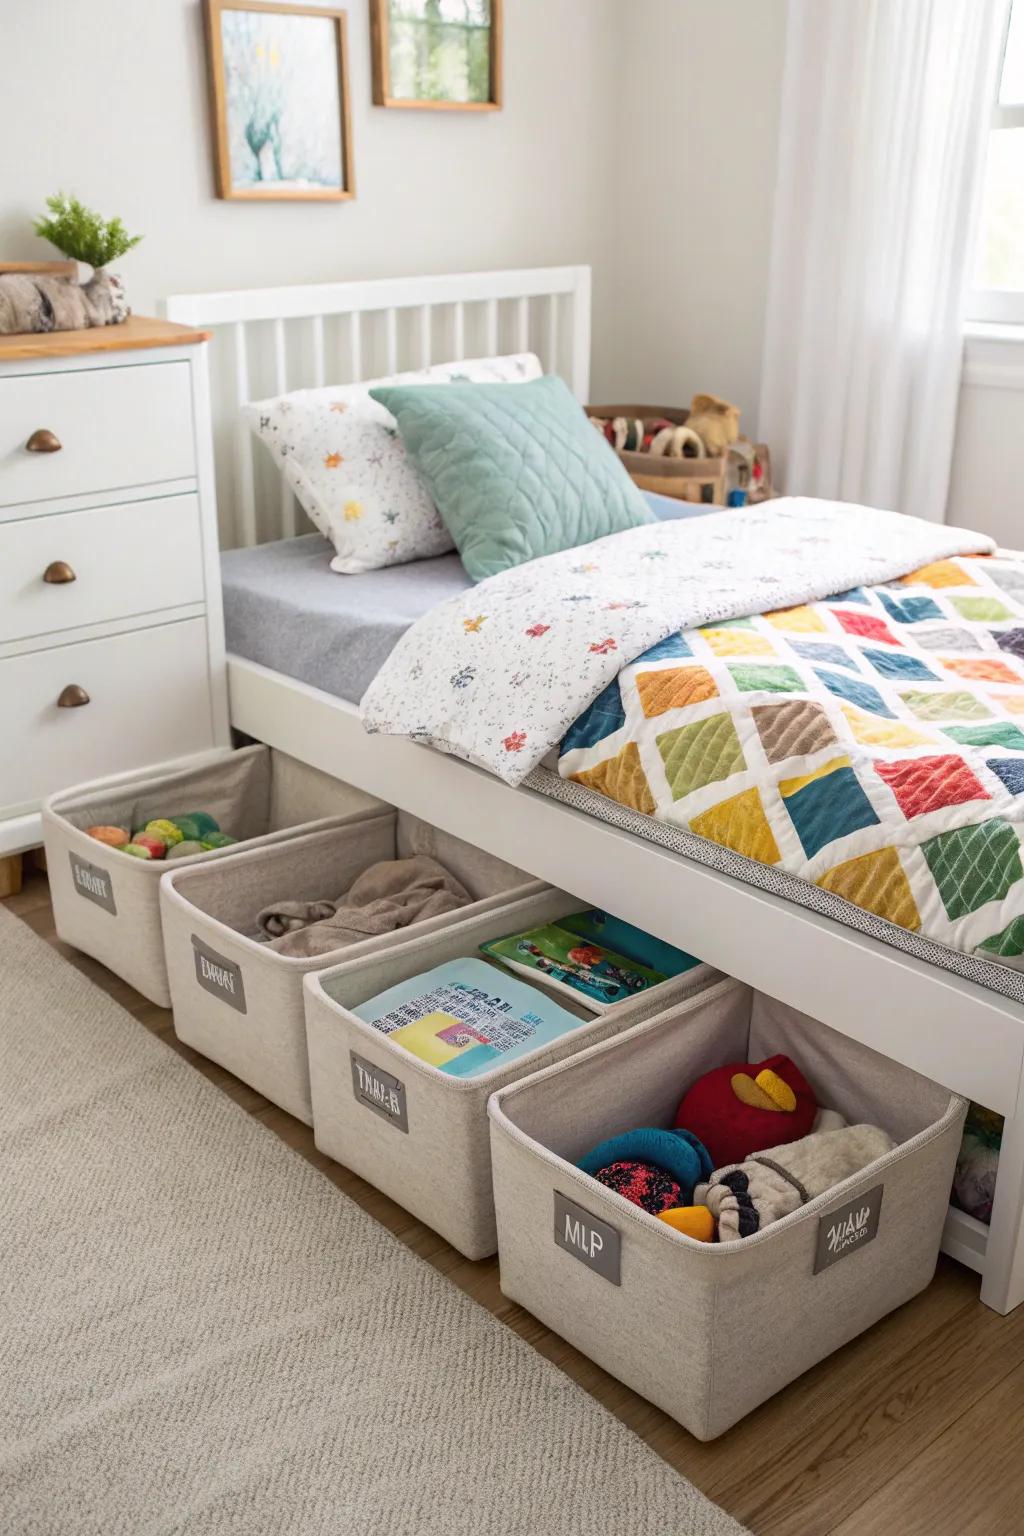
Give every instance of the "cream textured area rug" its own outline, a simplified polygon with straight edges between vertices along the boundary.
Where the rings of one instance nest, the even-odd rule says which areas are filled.
[[[0,1530],[13,1536],[335,1536],[576,1536],[736,1536],[742,1529],[551,1365],[401,1244],[0,907]]]

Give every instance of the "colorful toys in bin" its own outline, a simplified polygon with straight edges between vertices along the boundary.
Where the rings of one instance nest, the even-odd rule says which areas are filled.
[[[805,1077],[787,1056],[776,1055],[759,1064],[734,1063],[709,1071],[694,1082],[679,1103],[675,1129],[645,1127],[625,1132],[599,1144],[577,1164],[582,1171],[689,1238],[706,1242],[730,1242],[752,1235],[891,1151],[894,1144],[886,1132],[872,1125],[850,1125],[834,1110],[820,1108]]]
[[[167,852],[167,843],[143,830],[133,834],[131,841],[123,846],[121,851],[133,857],[145,859],[161,859],[165,857]]]
[[[616,451],[641,452],[657,457],[684,458],[707,457],[704,444],[697,432],[683,424],[677,424],[664,417],[655,417],[646,419],[617,416],[612,418],[590,417],[590,421]]]
[[[237,839],[221,831],[217,820],[207,812],[197,811],[169,818],[154,818],[133,832],[119,826],[97,825],[86,829],[88,836],[129,856],[144,860],[176,859],[233,845]]]
[[[698,1138],[685,1130],[639,1128],[605,1140],[592,1150],[577,1166],[652,1214],[690,1203],[697,1182],[710,1178],[713,1166],[709,1154]]]
[[[887,1133],[875,1125],[860,1124],[816,1131],[800,1139],[767,1149],[736,1164],[717,1169],[709,1183],[697,1186],[693,1199],[707,1207],[718,1225],[718,1242],[735,1241],[751,1235],[788,1214],[891,1151],[894,1143]]]
[[[707,1146],[714,1167],[737,1162],[755,1152],[806,1136],[811,1132],[818,1108],[813,1091],[795,1064],[786,1056],[776,1055],[756,1064],[736,1063],[712,1070],[697,1080],[684,1096],[676,1114],[676,1126],[685,1126]]]
[[[686,417],[683,423],[663,415],[633,416],[615,414],[611,416],[590,415],[589,420],[617,452],[645,453],[653,457],[690,458],[722,457],[739,437],[739,408],[716,396],[700,393],[694,395],[688,412],[675,412]]]
[[[120,827],[104,825],[97,825],[87,829],[87,835],[113,848],[123,848],[130,840],[130,834],[124,829]]]

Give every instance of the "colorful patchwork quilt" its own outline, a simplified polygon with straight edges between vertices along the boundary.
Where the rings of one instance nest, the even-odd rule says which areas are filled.
[[[892,584],[844,591],[827,600],[705,626],[670,636],[633,661],[573,725],[562,742],[558,772],[632,808],[684,828],[747,857],[784,869],[899,925],[963,950],[1024,967],[1024,883],[1020,849],[1024,803],[1024,564],[996,558],[958,558],[934,562]]]
[[[956,948],[1024,968],[1024,876],[1019,845],[1024,814],[1024,560],[998,555],[985,537],[873,509],[786,498],[738,513],[639,528],[502,573],[432,611],[407,632],[362,701],[366,729],[410,736],[485,767],[513,784],[555,754],[559,773],[638,811],[815,884],[893,923]]]

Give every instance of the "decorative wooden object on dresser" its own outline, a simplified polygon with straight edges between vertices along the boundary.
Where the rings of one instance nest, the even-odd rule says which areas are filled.
[[[229,741],[206,348],[208,333],[166,321],[132,317],[122,324],[92,330],[0,337],[0,897],[19,889],[21,852],[41,843],[38,807],[46,794],[75,782],[203,755]]]

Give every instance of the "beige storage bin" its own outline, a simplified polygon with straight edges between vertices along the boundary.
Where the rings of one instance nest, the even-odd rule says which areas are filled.
[[[84,829],[94,825],[117,825],[132,830],[152,819],[203,809],[216,817],[222,829],[250,847],[275,840],[299,824],[326,824],[381,805],[379,801],[261,744],[210,755],[201,764],[175,771],[144,770],[67,789],[50,797],[42,807],[42,823],[57,934],[62,940],[98,960],[158,1006],[170,1007],[159,914],[158,881],[167,868],[185,868],[236,854],[237,847],[203,853],[180,861],[140,861],[89,837]]]
[[[305,998],[315,1137],[318,1148],[349,1168],[428,1224],[471,1260],[494,1254],[496,1243],[486,1104],[494,1091],[707,987],[719,975],[703,965],[597,1015],[563,994],[538,985],[537,990],[584,1020],[579,1028],[505,1066],[464,1080],[447,1074],[410,1053],[349,1011],[390,987],[453,959],[476,956],[480,943],[556,920],[586,905],[565,892],[546,888],[497,911],[463,918],[435,934],[403,943],[366,961],[351,961],[306,979]]]
[[[967,1102],[892,1061],[735,981],[726,981],[656,1018],[494,1094],[489,1106],[502,1290],[601,1366],[675,1418],[701,1440],[715,1438],[780,1388],[929,1285],[937,1257]],[[733,1060],[760,1060],[781,1051],[799,1064],[822,1105],[840,1110],[850,1121],[880,1124],[898,1143],[892,1152],[783,1219],[736,1243],[704,1244],[682,1235],[575,1168],[574,1163],[605,1138],[643,1125],[670,1126],[684,1090],[705,1071]]]
[[[523,872],[401,811],[385,806],[333,828],[324,828],[206,865],[167,871],[161,885],[161,907],[175,1031],[182,1041],[223,1066],[305,1123],[312,1123],[302,986],[305,975],[400,944],[407,936],[435,932],[464,915],[499,907],[515,896],[544,888]],[[372,864],[417,854],[432,855],[462,883],[475,900],[459,913],[430,918],[409,927],[310,958],[279,954],[256,937],[255,916],[276,899],[303,901],[336,896]]]

